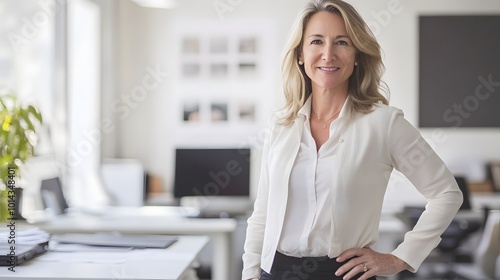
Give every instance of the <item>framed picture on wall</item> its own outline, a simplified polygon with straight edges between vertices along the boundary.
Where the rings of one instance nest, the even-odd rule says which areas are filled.
[[[238,109],[239,119],[242,122],[254,122],[255,120],[255,104],[250,102],[241,102]]]
[[[264,121],[271,115],[274,108],[274,97],[275,79],[271,79],[277,69],[275,53],[267,50],[276,50],[275,41],[274,22],[263,19],[226,21],[186,18],[174,21],[173,30],[174,66],[172,84],[173,98],[175,102],[175,123],[177,131],[174,142],[184,145],[226,145],[230,143],[238,145],[256,134],[266,125]]]
[[[200,64],[196,63],[185,63],[184,65],[183,63],[182,70],[183,76],[186,78],[196,78],[200,76],[201,69]]]
[[[185,54],[199,54],[200,52],[200,42],[199,38],[195,37],[187,37],[183,39],[182,44],[182,52]]]
[[[238,65],[238,69],[240,77],[241,76],[250,76],[255,75],[257,70],[257,66],[255,62],[240,62]]]
[[[183,121],[186,122],[199,122],[200,120],[200,106],[198,102],[186,102],[184,103],[183,114]]]
[[[228,107],[227,103],[221,102],[213,102],[211,105],[211,121],[214,122],[223,122],[228,121]]]
[[[247,37],[243,38],[240,38],[239,43],[239,51],[240,53],[249,54],[256,54],[257,52],[257,38],[255,37]]]

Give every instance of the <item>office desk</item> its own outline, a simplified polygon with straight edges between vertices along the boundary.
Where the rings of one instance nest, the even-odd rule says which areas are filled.
[[[208,242],[208,237],[202,236],[181,236],[178,241],[166,249],[139,249],[127,251],[105,252],[48,252],[24,264],[15,267],[15,272],[8,271],[8,267],[0,267],[0,278],[5,279],[25,280],[58,279],[76,280],[115,279],[154,280],[158,279],[169,280],[183,279],[188,273],[198,255]],[[94,263],[82,261],[67,260],[55,261],[66,254],[70,258],[81,256],[91,257],[95,255]],[[107,253],[121,257],[114,262],[100,260],[99,256]]]
[[[111,208],[104,214],[89,215],[81,214],[61,216],[46,222],[41,222],[35,225],[50,233],[83,233],[106,232],[119,232],[125,234],[162,234],[185,235],[209,235],[214,245],[212,264],[212,278],[219,280],[230,280],[231,270],[231,262],[235,257],[231,255],[231,244],[232,234],[236,227],[236,221],[232,219],[208,219],[188,218],[184,216],[183,208],[171,207],[164,207],[146,206],[138,208]]]

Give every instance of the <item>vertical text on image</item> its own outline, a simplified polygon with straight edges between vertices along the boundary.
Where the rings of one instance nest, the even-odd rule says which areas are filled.
[[[16,171],[15,167],[9,165],[8,170],[7,187],[8,207],[8,212],[10,217],[10,221],[16,219],[15,210],[16,203],[15,196],[16,196],[15,191],[15,187],[16,183],[15,181]]]
[[[8,244],[10,245],[8,249],[9,253],[8,254],[9,258],[8,262],[9,266],[8,270],[15,273],[15,267],[17,263],[16,260],[16,249],[15,245],[16,241],[16,224],[14,220],[17,219],[15,213],[16,204],[15,199],[15,190],[16,181],[15,183],[16,172],[16,168],[13,166],[9,166],[8,169],[7,183],[8,201],[8,212],[10,216],[10,223],[6,224],[9,229]]]

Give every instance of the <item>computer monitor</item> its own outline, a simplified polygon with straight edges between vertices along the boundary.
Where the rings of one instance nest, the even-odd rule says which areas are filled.
[[[67,212],[69,207],[62,189],[62,186],[59,177],[44,179],[41,182],[40,190],[43,204],[45,208],[50,208],[55,214],[59,215]]]
[[[248,197],[250,192],[250,149],[246,148],[227,148],[225,149],[176,149],[175,162],[174,197],[179,198],[191,196],[196,197],[202,196],[211,197],[215,196],[242,197]]]

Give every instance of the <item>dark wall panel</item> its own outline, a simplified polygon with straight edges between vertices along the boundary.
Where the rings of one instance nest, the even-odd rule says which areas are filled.
[[[500,16],[420,16],[419,21],[419,127],[500,127]]]

